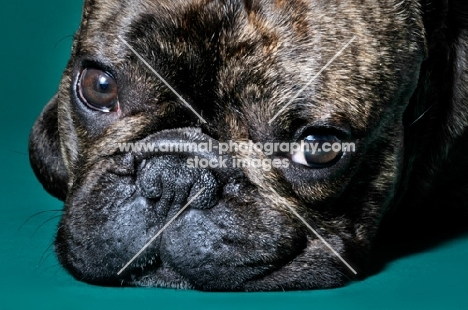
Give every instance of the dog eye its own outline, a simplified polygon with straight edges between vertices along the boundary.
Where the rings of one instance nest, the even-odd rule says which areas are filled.
[[[117,83],[111,75],[103,71],[96,69],[88,69],[83,70],[80,78],[79,89],[79,97],[88,107],[103,112],[114,112],[118,110],[118,90]]]
[[[302,141],[302,150],[292,155],[292,161],[312,168],[324,168],[332,165],[338,161],[342,155],[341,142],[335,135],[309,135]]]

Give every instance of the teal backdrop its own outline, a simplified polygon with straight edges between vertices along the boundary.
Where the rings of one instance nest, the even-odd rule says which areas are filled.
[[[59,266],[51,246],[58,223],[58,218],[62,203],[47,194],[35,178],[29,166],[27,151],[27,141],[31,126],[43,107],[56,90],[68,57],[73,33],[78,28],[82,4],[82,0],[50,0],[44,1],[26,0],[22,1],[2,0],[0,7],[0,127],[0,162],[1,166],[0,199],[0,309],[231,309],[456,309],[468,309],[468,236],[460,236],[442,242],[423,251],[401,256],[386,263],[381,270],[366,279],[338,289],[294,292],[256,293],[210,293],[161,289],[125,288],[108,288],[92,286],[76,281]]]

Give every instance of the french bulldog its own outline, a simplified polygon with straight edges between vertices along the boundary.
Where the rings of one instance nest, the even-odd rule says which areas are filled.
[[[254,291],[332,288],[366,275],[376,237],[387,218],[413,210],[417,213],[437,212],[440,221],[449,221],[442,214],[466,214],[468,198],[468,104],[468,3],[461,0],[383,0],[379,1],[261,0],[85,0],[81,25],[75,36],[70,59],[57,92],[37,119],[29,139],[30,161],[36,176],[50,194],[65,202],[54,246],[60,263],[78,280],[98,285],[121,286],[147,286],[218,291]],[[249,145],[274,145],[299,143],[302,147],[291,151],[276,148],[270,152]],[[180,148],[167,150],[167,145],[210,145],[207,149]],[[352,148],[326,150],[325,146],[346,143]],[[225,143],[237,146],[218,152]],[[154,148],[121,147],[141,144]],[[303,148],[315,144],[320,151]]]

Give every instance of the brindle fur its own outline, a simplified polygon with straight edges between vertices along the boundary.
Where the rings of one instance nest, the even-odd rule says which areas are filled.
[[[352,278],[346,267],[285,208],[286,204],[296,209],[361,275],[365,275],[372,244],[383,216],[390,210],[417,210],[416,214],[432,209],[445,214],[466,214],[467,180],[468,70],[468,6],[465,1],[389,0],[374,1],[274,0],[214,1],[86,0],[82,23],[75,37],[72,53],[57,94],[46,107],[33,128],[30,141],[31,163],[39,179],[50,193],[65,201],[65,211],[58,230],[55,248],[60,261],[77,279],[96,284],[174,287],[207,290],[279,290],[323,288],[341,286]],[[163,156],[147,160],[151,169],[177,188],[167,203],[148,201],[141,192],[141,180],[152,176],[136,167],[141,164],[138,154],[118,154],[115,142],[150,141],[165,137],[165,130],[183,128],[180,134],[193,138],[260,142],[273,141],[294,141],[298,131],[303,127],[337,128],[347,131],[357,144],[357,152],[346,157],[342,163],[324,171],[294,165],[287,169],[275,169],[269,172],[259,169],[215,171],[215,175],[226,174],[218,204],[212,208],[194,207],[179,219],[120,277],[117,272],[164,224],[194,193],[172,181]],[[75,98],[75,82],[82,67],[91,65],[112,72],[119,85],[120,112],[105,114],[89,110]],[[203,125],[120,40],[119,35],[126,40],[200,112],[208,122]],[[358,37],[272,124],[267,123],[353,35]],[[264,153],[229,154],[244,158],[265,158]],[[172,169],[181,175],[188,172],[181,166]],[[172,157],[167,162],[179,161]]]

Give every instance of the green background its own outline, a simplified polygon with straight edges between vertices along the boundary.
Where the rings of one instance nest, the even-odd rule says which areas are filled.
[[[60,210],[63,204],[47,194],[36,180],[29,166],[27,151],[27,141],[30,128],[44,105],[55,92],[68,57],[71,43],[71,36],[78,27],[82,5],[81,0],[13,1],[2,0],[0,7],[0,99],[1,103],[0,122],[1,129],[0,160],[1,167],[0,198],[0,309],[121,309],[161,309],[165,308],[182,309],[302,309],[468,309],[468,236],[463,236],[442,242],[421,252],[401,256],[385,264],[382,270],[364,280],[339,289],[297,292],[255,293],[209,293],[160,289],[124,288],[105,288],[87,285],[74,280],[59,266],[50,246],[57,226],[59,213],[53,211],[40,214],[25,222],[30,216],[46,210]]]

